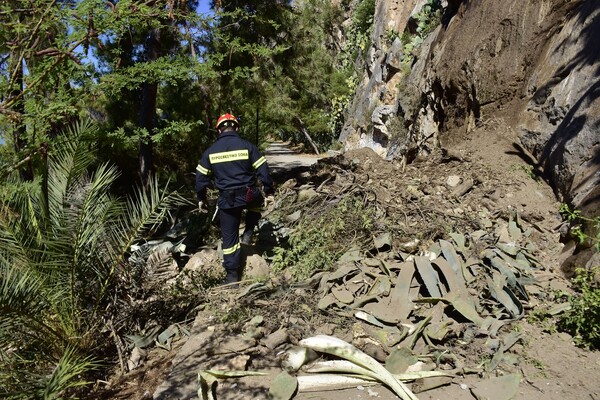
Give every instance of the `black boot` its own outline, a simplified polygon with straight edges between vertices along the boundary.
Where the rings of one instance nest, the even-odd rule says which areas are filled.
[[[250,245],[252,242],[253,231],[252,229],[248,229],[244,231],[244,232],[241,239],[241,243],[245,245]]]
[[[227,271],[227,273],[224,284],[230,284],[239,282],[239,275],[237,272],[233,271]]]

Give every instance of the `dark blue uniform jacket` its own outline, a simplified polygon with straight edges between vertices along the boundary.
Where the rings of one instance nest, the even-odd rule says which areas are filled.
[[[257,198],[260,194],[256,186],[256,176],[262,182],[265,195],[273,194],[273,183],[266,160],[255,145],[242,138],[234,130],[229,130],[220,134],[217,140],[203,153],[196,170],[196,193],[199,201],[206,201],[206,190],[213,177],[216,185],[220,192],[218,203],[219,207],[223,209],[242,206],[246,206],[251,197]]]

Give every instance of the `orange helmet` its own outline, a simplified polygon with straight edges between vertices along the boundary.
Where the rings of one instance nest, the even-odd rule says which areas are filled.
[[[233,124],[227,124],[227,126],[238,126],[239,128],[239,123],[236,117],[229,113],[225,113],[219,117],[216,124],[216,127],[218,130],[220,126],[225,123],[229,121]]]

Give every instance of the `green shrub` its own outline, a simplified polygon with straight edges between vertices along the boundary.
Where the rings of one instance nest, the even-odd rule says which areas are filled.
[[[571,310],[562,317],[558,323],[558,329],[572,335],[576,343],[581,346],[593,349],[600,349],[600,288],[594,279],[594,275],[600,273],[600,267],[596,267],[591,270],[578,270],[574,281],[575,287],[579,293],[568,297],[568,300],[571,304]]]
[[[315,219],[306,218],[298,225],[289,238],[287,246],[275,248],[275,255],[273,261],[273,270],[278,271],[289,269],[293,278],[300,280],[310,277],[316,271],[330,269],[340,256],[349,249],[354,241],[364,236],[373,226],[374,219],[373,214],[373,209],[365,206],[361,197],[348,197],[339,202],[336,206],[331,208]]]
[[[600,253],[600,217],[595,217],[591,218],[584,216],[581,210],[573,209],[568,204],[561,204],[559,211],[565,221],[566,221],[570,224],[569,231],[570,235],[574,238],[581,244],[589,247],[593,247]]]
[[[369,32],[372,27],[376,4],[375,0],[362,0],[359,4],[354,11],[352,19],[353,21],[353,26],[355,26],[359,32],[364,33]]]

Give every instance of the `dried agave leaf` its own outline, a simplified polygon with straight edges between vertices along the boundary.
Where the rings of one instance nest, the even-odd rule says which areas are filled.
[[[442,341],[449,331],[449,326],[453,325],[453,321],[448,320],[437,324],[428,325],[425,329],[424,334],[431,339],[438,341]]]
[[[373,372],[377,377],[378,380],[386,385],[391,389],[401,398],[405,400],[418,400],[414,394],[400,381],[384,368],[385,367],[371,357],[350,344],[340,339],[334,337],[323,335],[318,335],[313,337],[301,340],[300,345],[308,347],[314,350],[331,354],[350,361]]]
[[[391,282],[389,276],[378,276],[367,294],[374,295],[388,296],[390,292],[391,288]]]
[[[498,249],[493,249],[494,254],[496,255],[512,268],[523,273],[531,272],[531,267],[529,263],[523,255],[524,262],[518,262],[515,258],[510,256],[503,252]],[[518,254],[517,257],[518,259]]]
[[[455,296],[457,297],[450,296],[449,301],[456,311],[472,322],[479,326],[480,326],[483,320],[478,313],[472,303],[472,299],[470,298],[466,299],[466,298]]]
[[[415,364],[418,360],[418,359],[409,348],[404,347],[395,349],[390,353],[385,362],[385,368],[393,374],[402,374],[407,370],[409,366]]]
[[[370,314],[366,312],[362,311],[356,311],[354,315],[357,318],[378,327],[383,328],[386,326],[382,323],[376,318]]]
[[[450,384],[453,380],[453,377],[445,376],[438,377],[433,377],[429,379],[420,379],[413,384],[412,388],[414,393],[420,393]]]
[[[508,231],[510,236],[515,242],[519,242],[521,240],[522,236],[522,232],[515,221],[509,221],[508,227]]]
[[[432,297],[415,300],[415,302],[426,303],[432,303],[441,301],[452,305],[456,311],[460,313],[464,317],[479,326],[483,324],[484,320],[478,313],[471,302],[468,299],[461,297],[459,293],[449,293],[448,297],[444,298],[438,297],[436,298]]]
[[[522,253],[530,263],[537,267],[542,267],[542,266],[541,262],[528,251],[526,250],[522,250]]]
[[[440,288],[440,283],[438,274],[432,266],[429,260],[424,257],[418,256],[414,258],[415,260],[416,267],[425,285],[428,292],[431,297],[443,297],[442,292]]]
[[[344,287],[340,286],[337,286],[332,288],[331,293],[338,301],[345,304],[349,304],[353,303],[354,299],[354,298],[353,294]]]
[[[289,400],[293,398],[296,391],[298,387],[298,381],[296,377],[291,375],[286,371],[283,371],[274,379],[270,387],[269,392],[269,399],[274,400]]]
[[[442,255],[442,250],[440,244],[437,242],[435,242],[429,246],[427,250],[431,255],[433,258],[434,259]]]
[[[171,343],[174,337],[181,332],[176,324],[171,325],[159,335],[156,339],[156,345],[167,350],[171,350]]]
[[[323,311],[330,307],[331,305],[336,304],[337,304],[337,299],[332,295],[329,294],[320,299],[320,300],[317,305],[318,309]]]
[[[376,250],[380,250],[384,248],[391,248],[392,244],[392,236],[390,232],[386,232],[381,234],[374,238],[374,243]]]
[[[493,298],[497,300],[510,314],[514,318],[521,316],[523,312],[523,308],[521,302],[517,299],[507,286],[500,285],[496,282],[501,279],[495,279],[493,280],[486,276],[486,280],[488,285],[488,289]]]
[[[159,334],[162,330],[162,326],[157,326],[152,329],[145,335],[126,335],[127,339],[131,340],[134,345],[134,347],[138,347],[142,349],[154,343],[155,343],[155,339]]]
[[[403,340],[408,334],[408,329],[404,329],[400,330],[398,327],[394,326],[395,327],[384,327],[376,332],[374,336],[386,347],[391,347],[395,346]]]
[[[440,257],[433,261],[432,263],[437,266],[442,273],[448,285],[448,292],[457,292],[463,295],[468,295],[468,293],[464,279],[461,273],[457,274],[450,265],[445,259]]]
[[[517,281],[516,277],[513,272],[510,268],[503,260],[498,257],[493,257],[493,252],[488,252],[490,253],[483,255],[488,258],[492,266],[506,277],[508,283],[511,287],[515,287],[517,285]]]
[[[486,371],[490,372],[496,369],[504,357],[504,353],[509,350],[515,344],[519,341],[522,340],[523,336],[517,332],[512,332],[506,336],[496,352],[490,361]]]
[[[351,263],[362,260],[364,258],[361,254],[361,249],[357,248],[351,248],[339,258],[338,263],[343,264],[347,263]]]
[[[430,323],[431,319],[431,316],[428,316],[419,323],[415,331],[412,335],[412,337],[410,341],[409,348],[413,349],[417,341],[423,332],[426,326]]]
[[[330,273],[325,275],[321,280],[320,289],[327,283],[331,281],[336,281],[340,279],[353,276],[355,271],[358,272],[358,268],[356,267],[354,263],[346,263],[341,265],[334,271]]]
[[[370,303],[374,301],[379,301],[380,297],[379,295],[370,295],[366,295],[357,297],[354,302],[350,305],[351,308],[356,309],[364,306],[368,303]]]
[[[571,310],[572,307],[571,303],[562,303],[560,304],[556,304],[548,309],[547,313],[554,316],[570,310]]]
[[[460,256],[456,252],[454,248],[450,242],[443,240],[438,240],[440,246],[445,259],[450,265],[452,269],[456,274],[457,276],[462,277],[465,281],[469,282],[473,279],[471,275],[467,269],[466,265],[462,262]]]
[[[320,374],[302,375],[297,377],[298,385],[298,392],[316,392],[340,390],[344,389],[355,388],[358,386],[367,386],[380,384],[377,381],[337,374],[328,373],[326,374]]]
[[[466,245],[466,239],[464,235],[459,233],[458,233],[453,232],[448,235],[452,238],[456,245],[459,251],[464,254],[467,252]]]
[[[507,254],[512,256],[516,256],[521,249],[517,246],[513,244],[500,243],[496,243],[496,247]]]
[[[398,321],[406,321],[414,306],[413,302],[409,296],[411,284],[414,276],[415,267],[413,262],[404,262],[396,279],[395,284],[390,293],[390,307],[396,311]]]

